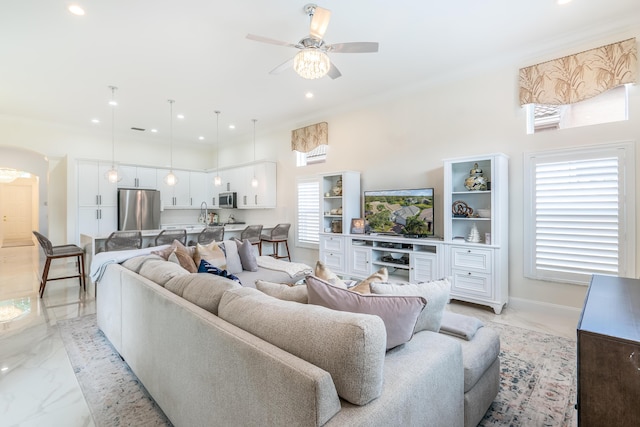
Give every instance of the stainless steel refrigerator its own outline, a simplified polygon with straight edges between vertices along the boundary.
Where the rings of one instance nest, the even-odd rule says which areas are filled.
[[[118,230],[124,231],[129,230],[149,230],[160,229],[160,222],[161,204],[160,191],[154,190],[122,189],[118,189]]]

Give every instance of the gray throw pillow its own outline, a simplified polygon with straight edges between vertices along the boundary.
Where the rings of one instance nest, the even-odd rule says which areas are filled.
[[[414,329],[419,316],[426,304],[425,298],[417,296],[388,296],[368,294],[364,295],[337,287],[314,276],[307,276],[306,280],[308,295],[308,303],[319,305],[336,310],[367,314],[377,315],[383,320],[387,334],[387,350],[409,341],[412,337]]]
[[[238,253],[239,254],[243,270],[255,272],[258,271],[258,267],[257,260],[254,253],[253,246],[250,241],[246,239],[243,241],[237,240],[239,239],[234,239],[237,245]]]
[[[422,296],[427,302],[427,306],[422,312],[415,326],[415,333],[424,330],[438,332],[440,328],[445,307],[449,299],[451,285],[448,277],[437,281],[414,284],[371,283],[370,287],[373,294],[384,295],[409,296]]]

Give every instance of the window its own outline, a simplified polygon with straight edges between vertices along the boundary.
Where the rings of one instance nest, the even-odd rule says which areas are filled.
[[[320,180],[316,177],[311,178],[299,178],[297,182],[297,224],[296,245],[316,249],[319,243],[320,217]]]
[[[635,273],[635,213],[634,150],[631,142],[577,149],[552,151],[528,154],[525,158],[525,276],[536,279],[588,285],[592,274],[605,274],[633,277]]]
[[[562,129],[585,126],[596,124],[628,120],[628,101],[627,84],[609,90],[597,96],[573,104],[561,105],[527,104],[527,133],[532,134],[543,130],[554,129]]]
[[[328,145],[320,145],[315,148],[307,153],[296,151],[296,167],[305,166],[309,164],[319,163],[326,161]]]

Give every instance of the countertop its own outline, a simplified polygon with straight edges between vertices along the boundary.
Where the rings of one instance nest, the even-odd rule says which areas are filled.
[[[196,234],[202,231],[204,228],[204,224],[161,224],[162,229],[146,230],[141,231],[143,238],[147,237],[155,237],[164,229],[186,229],[187,234]],[[247,227],[247,224],[241,223],[233,223],[231,224],[225,224],[224,227],[225,232],[239,232],[243,230]],[[107,234],[95,235],[90,236],[86,235],[84,236],[97,240],[102,240],[108,238],[111,233],[105,233]],[[264,226],[262,230],[268,230],[273,228],[275,226]]]

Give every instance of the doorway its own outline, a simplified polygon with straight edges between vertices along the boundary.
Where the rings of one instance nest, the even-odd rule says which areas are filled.
[[[21,177],[9,183],[0,184],[0,216],[2,220],[0,224],[0,247],[4,248],[22,246],[34,246],[32,230],[37,229],[37,220],[38,194],[37,179],[28,173],[22,172]]]

